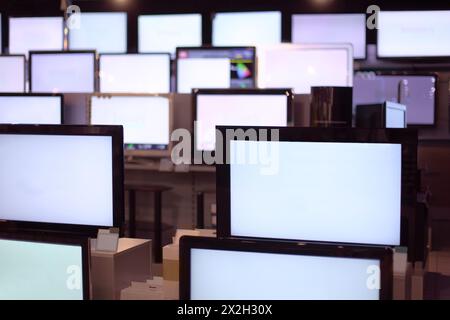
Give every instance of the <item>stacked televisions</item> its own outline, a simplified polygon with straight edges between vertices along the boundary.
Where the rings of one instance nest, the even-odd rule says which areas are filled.
[[[416,160],[417,132],[413,129],[294,128],[284,127],[218,127],[217,135],[225,139],[223,162],[216,165],[218,222],[218,239],[182,237],[180,256],[180,298],[191,299],[387,299],[392,298],[392,247],[401,245],[401,219],[403,202],[402,175],[405,164]],[[220,270],[221,277],[213,276],[211,270]]]
[[[39,124],[0,124],[0,149],[3,157],[0,163],[0,203],[0,254],[5,261],[0,268],[5,277],[0,283],[0,299],[89,299],[89,248],[88,237],[95,237],[99,228],[121,227],[123,223],[124,204],[123,129],[119,126],[78,126]],[[30,108],[28,101],[34,101],[34,108],[43,108],[39,104],[39,100],[53,100],[44,106],[54,105],[55,121],[59,120],[56,116],[61,109],[61,96],[28,95],[21,97],[0,96],[1,108],[10,119],[22,120],[11,109],[11,99],[17,100],[15,106]],[[44,124],[51,119],[44,119]]]
[[[167,80],[170,76],[170,71],[164,69],[163,76],[164,89],[154,89],[150,86],[144,87],[131,83],[130,87],[123,89],[124,85],[130,84],[123,72],[133,74],[128,62],[121,63],[125,70],[106,70],[102,68],[102,60],[106,61],[109,58],[127,58],[132,55],[125,55],[123,48],[124,41],[120,41],[120,47],[89,48],[88,33],[76,33],[76,30],[69,32],[69,49],[95,49],[105,54],[100,57],[100,82],[96,86],[95,81],[78,81],[86,84],[90,87],[80,87],[73,83],[62,89],[64,82],[51,74],[47,75],[51,81],[40,80],[29,86],[36,92],[71,92],[92,94],[89,99],[89,104],[88,122],[94,124],[124,124],[124,138],[125,152],[131,154],[145,154],[149,156],[149,152],[157,151],[167,155],[170,146],[165,134],[170,126],[171,115],[169,98],[159,95],[152,96],[148,93],[169,93],[171,84]],[[194,89],[195,103],[197,103],[198,95],[202,94],[207,97],[207,90],[195,90],[196,87],[207,88],[222,88],[217,91],[227,88],[251,88],[256,86],[256,72],[255,53],[253,48],[253,58],[245,57],[245,53],[240,56],[216,56],[209,60],[210,55],[219,53],[222,48],[179,48],[176,57],[177,82],[172,83],[172,87],[181,93],[190,93]],[[314,82],[318,75],[323,77],[325,73],[319,68],[324,66],[323,61],[335,61],[340,58],[343,63],[335,64],[343,67],[333,73],[334,79],[326,79],[326,85],[338,85],[351,86],[353,73],[352,64],[352,57],[358,59],[365,55],[365,38],[364,40],[364,49],[361,44],[363,35],[358,28],[358,37],[353,44],[354,48],[354,55],[350,50],[348,45],[343,49],[335,45],[328,47],[321,45],[324,53],[328,53],[330,49],[334,50],[335,55],[326,56],[326,59],[318,59],[312,64],[301,66],[310,79],[301,82],[299,77],[292,79],[285,76],[291,71],[290,66],[295,65],[289,63],[289,59],[280,58],[274,54],[275,59],[265,59],[268,63],[264,64],[264,58],[269,57],[271,52],[268,48],[268,53],[261,51],[263,57],[260,68],[262,76],[258,79],[262,87],[268,88],[293,87],[297,93],[308,93],[311,85],[323,85],[324,83]],[[166,27],[158,18],[165,18],[164,14],[147,16],[156,19],[148,19],[151,23],[145,21],[146,16],[139,17],[139,52],[156,52],[155,58],[159,51],[168,51],[173,55],[175,47],[184,46],[201,46],[201,15],[193,15],[186,15],[186,29],[195,30],[196,37],[185,42],[180,42],[176,39],[159,47],[150,41],[145,44],[140,42],[162,35],[164,31],[166,35],[173,35],[170,23]],[[245,43],[232,42],[237,39],[231,39],[229,34],[225,33],[223,27],[230,23],[243,25],[252,21],[260,20],[270,22],[279,27],[281,18],[281,13],[260,13],[242,15],[230,13],[218,13],[214,18],[213,42],[217,45],[247,45],[251,43]],[[235,122],[239,117],[227,123],[220,123],[217,119],[213,119],[203,112],[200,103],[195,108],[195,116],[197,120],[201,118],[208,120],[207,127],[213,127],[217,125],[265,125],[282,126],[289,121],[289,107],[274,108],[271,112],[264,113],[270,121],[266,123],[251,119],[251,121]],[[214,148],[215,137],[211,137],[209,129],[204,132],[200,130],[194,136],[196,140],[194,146],[197,150],[210,151]],[[163,130],[158,132],[164,132],[164,138],[153,132],[137,129],[143,125],[137,121],[153,117],[157,115]],[[250,45],[272,44],[271,45],[279,43],[281,38],[281,31],[276,28],[271,28],[270,32],[272,36],[269,40],[257,41],[260,35],[253,33],[252,38],[255,42]],[[342,19],[355,24],[349,24],[354,31],[364,23],[360,15],[346,16],[342,15]],[[307,50],[298,50],[299,45],[295,50],[285,50],[289,53],[293,53],[291,61],[298,60],[302,53],[306,54]],[[211,81],[209,73],[212,65],[217,66],[214,71],[218,70],[217,76],[218,82]],[[310,35],[298,33],[299,43],[307,43]],[[155,26],[155,24],[161,27],[150,36],[143,31],[150,31],[149,25]],[[37,52],[34,61],[41,60],[45,62],[45,53]],[[69,74],[76,73],[76,69],[84,70],[73,65],[64,73]],[[130,110],[125,110],[118,105],[124,101],[129,105],[134,105]],[[306,18],[299,15],[298,19],[293,19],[293,38],[295,29],[294,24]],[[322,17],[318,15],[312,15],[313,20],[329,19],[332,17]],[[152,66],[166,65],[168,54],[164,54],[164,61],[160,64],[156,63]],[[273,61],[282,63],[281,68],[269,69],[274,65]],[[242,34],[233,30],[232,36],[238,36],[237,40],[242,40]],[[342,42],[342,39],[333,39],[328,38],[326,42]],[[123,16],[121,15],[120,25],[122,31],[117,33],[123,34]],[[46,47],[45,50],[58,50],[63,49],[58,47]],[[232,92],[224,90],[221,94],[233,96]],[[311,51],[311,55],[318,57],[318,53],[323,54],[319,51]],[[288,82],[277,82],[277,78],[283,80],[288,78]],[[101,94],[95,94],[96,87],[100,88]],[[186,74],[194,75],[194,79],[189,79]],[[301,45],[305,47],[317,47],[317,45]],[[250,110],[242,110],[243,114],[238,116],[246,116],[245,112]],[[105,53],[122,53],[116,56]],[[250,47],[234,48],[235,49],[251,49]],[[144,81],[138,82],[148,84],[148,79]],[[147,102],[138,103],[141,98]],[[88,18],[84,21],[90,26]],[[181,18],[180,14],[172,18]],[[272,50],[276,53],[284,50]],[[35,72],[34,81],[36,81],[37,72]],[[41,83],[46,85],[39,89]],[[183,70],[191,70],[188,74]],[[139,119],[139,115],[143,115],[143,119]],[[282,71],[279,75],[273,73]],[[257,28],[256,32],[264,29]],[[249,247],[242,247],[251,251]],[[275,112],[277,117],[272,118]],[[380,296],[386,297],[383,292]],[[114,63],[114,68],[119,64]],[[110,85],[101,89],[106,84]],[[83,17],[89,17],[86,13]],[[211,244],[211,250],[215,244]],[[396,222],[393,226],[398,227]],[[195,56],[198,52],[201,55]],[[149,23],[146,28],[145,23]],[[194,59],[189,62],[189,58]],[[34,77],[30,77],[31,82]],[[286,114],[286,119],[282,116]],[[208,137],[203,142],[204,137]],[[258,94],[265,91],[261,90]],[[230,243],[229,248],[233,247]],[[362,29],[366,30],[364,25]]]

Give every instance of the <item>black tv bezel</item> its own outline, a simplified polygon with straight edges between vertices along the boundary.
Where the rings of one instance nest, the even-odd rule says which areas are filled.
[[[404,171],[403,163],[406,158],[404,155],[408,147],[414,145],[417,149],[418,140],[417,129],[400,129],[396,128],[388,129],[339,128],[297,127],[248,127],[218,126],[217,128],[222,136],[226,137],[225,133],[227,129],[244,129],[242,130],[255,129],[259,138],[259,129],[275,129],[279,130],[279,141],[284,142],[329,142],[352,143],[396,143],[402,145],[402,180],[403,182]],[[369,243],[326,241],[322,241],[306,239],[287,239],[269,238],[238,236],[232,234],[231,229],[231,206],[230,183],[230,168],[227,151],[230,149],[230,140],[224,139],[224,158],[221,164],[216,164],[216,193],[217,215],[217,237],[228,238],[265,239],[284,241],[290,241],[316,243],[332,243],[340,245],[363,246],[388,246],[393,247],[403,244]],[[403,185],[402,188],[402,197],[401,201],[402,205],[399,221],[403,215]],[[400,228],[400,234],[409,232]],[[417,189],[417,183],[415,183],[415,189]]]
[[[191,283],[190,279],[191,271],[190,265],[191,261],[190,249],[208,249],[217,250],[262,253],[315,256],[368,259],[375,259],[380,261],[380,282],[379,300],[388,300],[392,299],[393,260],[392,249],[386,247],[356,246],[346,246],[320,245],[309,243],[301,245],[297,242],[257,241],[250,241],[243,239],[225,239],[206,237],[183,236],[180,240],[180,263],[179,278],[180,300],[191,300]]]
[[[203,51],[207,50],[212,51],[235,50],[251,50],[253,53],[253,59],[254,71],[252,75],[253,87],[248,89],[257,89],[257,54],[255,46],[214,46],[216,47],[210,46],[202,46],[200,47],[177,47],[175,55],[175,66],[174,64],[175,76],[174,93],[183,94],[183,93],[178,92],[178,69],[179,51]],[[222,88],[225,89],[236,89],[234,88]],[[194,87],[191,91],[195,89]]]
[[[23,78],[23,91],[21,92],[17,92],[17,94],[21,94],[26,93],[26,83],[27,79],[26,78],[27,74],[26,65],[26,56],[23,54],[0,54],[0,58],[4,57],[9,58],[7,57],[18,58],[22,58],[23,62],[23,73],[24,71]],[[3,92],[1,93],[5,93],[7,92]]]
[[[97,70],[97,60],[96,58],[97,54],[95,50],[74,50],[72,51],[29,51],[29,64],[28,68],[29,92],[32,93],[42,93],[40,92],[34,92],[32,87],[33,81],[33,77],[32,79],[33,74],[32,70],[33,60],[33,56],[38,55],[46,55],[61,54],[65,55],[76,54],[93,54],[93,84],[92,91],[80,92],[71,92],[73,91],[68,92],[62,91],[57,93],[66,94],[71,94],[75,93],[80,94],[86,94],[95,93],[97,90],[96,86]]]
[[[100,74],[102,70],[101,62],[103,56],[143,56],[147,55],[150,56],[161,55],[168,56],[168,61],[169,79],[168,86],[169,90],[167,93],[161,92],[154,92],[156,93],[148,92],[133,92],[101,91],[101,84],[102,80],[100,76],[99,77],[98,93],[101,94],[118,94],[116,95],[123,94],[169,94],[172,92],[171,83],[172,74],[171,61],[171,54],[167,52],[150,52],[148,53],[103,53],[98,55],[98,69]]]
[[[0,93],[0,97],[59,97],[60,101],[60,113],[61,117],[60,121],[61,121],[60,125],[64,124],[64,95],[60,93],[56,94],[46,93]]]
[[[193,157],[197,154],[201,154],[203,164],[204,154],[207,153],[215,152],[215,150],[210,151],[204,150],[196,150],[196,140],[197,142],[195,123],[198,119],[197,114],[197,99],[199,95],[283,95],[287,96],[286,121],[288,127],[289,125],[290,112],[293,110],[294,104],[294,93],[292,89],[284,88],[269,89],[243,88],[233,88],[229,89],[193,89],[191,94],[192,102],[192,119],[194,120],[191,128],[193,135],[191,152],[192,152]]]
[[[7,240],[21,242],[26,242],[41,243],[55,245],[76,246],[81,247],[82,263],[83,300],[90,300],[90,243],[88,237],[76,237],[71,235],[60,233],[47,233],[24,231],[26,232],[5,232],[0,229],[0,240]]]
[[[124,161],[123,138],[123,130],[122,126],[96,126],[74,125],[32,125],[10,124],[0,125],[0,135],[5,134],[28,135],[52,135],[87,136],[106,136],[111,137],[112,151],[112,190],[113,196],[112,200],[113,210],[113,222],[111,226],[68,224],[45,222],[14,220],[7,220],[5,219],[0,221],[0,231],[11,231],[32,230],[50,233],[59,232],[78,235],[84,235],[96,237],[98,229],[102,229],[114,227],[122,228],[124,220]]]

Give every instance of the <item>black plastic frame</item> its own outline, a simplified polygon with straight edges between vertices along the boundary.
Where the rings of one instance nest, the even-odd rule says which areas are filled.
[[[16,220],[0,221],[0,231],[7,230],[5,231],[32,230],[46,232],[60,232],[91,236],[96,237],[98,229],[104,228],[117,227],[121,228],[124,221],[124,162],[123,139],[123,130],[122,126],[95,126],[73,125],[7,125],[0,125],[0,135],[5,134],[28,135],[68,135],[97,136],[109,136],[112,140],[112,177],[113,197],[112,201],[113,205],[113,226],[107,226],[65,224],[46,222],[20,221]]]
[[[366,247],[350,246],[344,247],[340,246],[320,245],[309,244],[303,245],[293,242],[257,241],[251,241],[239,239],[219,239],[207,237],[201,237],[183,236],[180,240],[180,269],[179,273],[180,285],[180,300],[190,300],[190,293],[191,289],[190,276],[191,271],[190,267],[191,259],[190,253],[191,249],[208,249],[230,251],[237,251],[267,253],[295,255],[338,257],[368,259],[380,260],[380,291],[379,298],[382,300],[392,300],[393,264],[392,249],[384,247]]]
[[[62,94],[56,94],[36,93],[0,93],[0,97],[59,97],[60,101],[60,106],[61,124],[65,123],[64,122],[64,95]]]
[[[259,138],[259,129],[265,129],[269,130],[274,129],[279,130],[279,141],[283,141],[324,142],[361,143],[397,143],[402,145],[402,215],[403,217],[404,205],[411,205],[409,197],[415,200],[417,189],[417,179],[414,180],[413,187],[416,191],[412,195],[407,194],[403,185],[406,170],[404,164],[409,160],[414,161],[417,166],[417,155],[418,135],[416,129],[377,129],[343,128],[269,127],[245,127],[217,126],[218,131],[225,139],[225,146],[223,164],[216,164],[216,187],[217,219],[217,235],[224,238],[237,237],[232,235],[231,230],[230,168],[229,161],[230,140],[226,140],[226,130],[234,130],[241,129],[245,131],[249,129],[255,129]],[[394,246],[397,244],[386,244],[378,243],[374,244],[348,243],[321,241],[314,241],[307,239],[275,239],[269,238],[272,240],[287,241],[297,241],[315,243],[336,243],[340,245],[383,246]],[[255,239],[262,239],[260,238],[239,236],[238,238]],[[409,230],[401,230],[402,236],[408,233]],[[413,222],[407,227],[409,229],[413,228]],[[401,245],[408,245],[408,243],[401,243]]]
[[[93,93],[97,91],[96,85],[97,73],[98,65],[97,67],[96,50],[75,50],[73,51],[29,51],[29,62],[28,69],[29,79],[28,77],[29,83],[29,93],[35,93],[32,88],[33,80],[32,66],[33,56],[38,55],[61,54],[67,55],[74,54],[92,54],[94,63],[93,78],[93,90],[88,92],[68,92],[71,93],[82,93],[86,94],[89,93]],[[67,92],[61,92],[63,94]]]
[[[31,232],[10,233],[0,232],[0,240],[7,240],[25,242],[46,243],[44,244],[60,245],[79,246],[82,250],[82,266],[83,300],[90,300],[90,243],[88,238],[84,237],[76,237],[65,234],[51,234]]]

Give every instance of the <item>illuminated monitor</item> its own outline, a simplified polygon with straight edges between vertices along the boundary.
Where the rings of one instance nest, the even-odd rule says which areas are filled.
[[[351,43],[353,46],[354,59],[366,59],[366,14],[294,14],[292,17],[292,43],[304,44],[337,43]]]
[[[281,43],[281,34],[282,16],[280,11],[262,11],[260,12],[223,12],[214,14],[213,18],[212,33],[212,44],[215,46],[248,46],[271,45]]]
[[[19,93],[25,92],[25,56],[21,55],[0,55],[0,92]]]
[[[25,94],[21,95],[13,94],[0,94],[0,123],[21,124],[62,124],[63,119],[63,95],[30,94]]]
[[[194,93],[194,101],[195,123],[196,127],[195,134],[195,149],[198,151],[215,151],[216,131],[216,126],[221,125],[250,126],[288,126],[288,112],[291,108],[293,97],[291,90],[284,89],[239,89],[217,90],[212,89],[208,90],[196,90]]]
[[[146,95],[94,95],[90,97],[89,123],[100,125],[122,125],[124,128],[124,137],[125,153],[133,155],[154,156],[170,155],[170,138],[172,123],[171,101],[169,97]]]
[[[340,44],[298,45],[284,44],[273,47],[267,47],[258,51],[258,86],[261,88],[292,88],[296,94],[310,94],[312,86],[322,86],[351,87],[353,83],[353,59],[352,46],[349,44]]]
[[[377,44],[377,53],[379,58],[408,58],[431,57],[450,57],[450,10],[444,11],[382,11],[378,13]]]
[[[100,68],[100,92],[105,93],[170,93],[170,55],[167,53],[158,53],[152,54],[148,54],[104,54],[100,55],[99,70]]]
[[[224,149],[226,164],[216,164],[217,182],[220,192],[217,197],[218,235],[222,237],[242,237],[378,245],[400,246],[402,198],[402,170],[409,170],[405,165],[412,167],[409,148],[417,147],[417,131],[408,129],[301,128],[277,127],[243,127],[247,135],[239,134],[238,127],[218,127],[225,140]],[[245,140],[249,134],[264,136],[267,132],[266,141],[255,139]]]
[[[438,77],[436,74],[418,73],[396,74],[389,72],[381,72],[383,73],[356,74],[354,79],[353,98],[353,105],[370,104],[378,104],[387,101],[397,102],[406,106],[407,110],[406,114],[407,118],[407,124],[410,125],[430,126],[435,124],[438,84]]]
[[[14,54],[23,54],[28,57],[29,51],[50,51],[63,50],[64,34],[64,24],[63,17],[9,17],[9,53]]]
[[[69,28],[68,39],[69,50],[95,50],[99,53],[123,53],[127,52],[127,12],[83,12],[80,13],[79,28]]]
[[[202,45],[202,19],[201,14],[158,14],[156,15],[142,15],[138,17],[138,49],[140,53],[153,52],[169,52],[174,55],[177,47],[196,47]]]
[[[300,247],[297,243],[287,242],[248,241],[236,239],[221,239],[185,236],[180,239],[180,299],[185,300],[388,300],[392,298],[392,250],[387,248],[365,247],[342,247],[308,244]]]
[[[72,238],[67,235],[47,235],[37,234],[27,235],[19,233],[0,234],[0,254],[2,261],[0,268],[0,300],[89,300],[89,257],[88,240],[84,238]]]
[[[62,51],[48,52],[32,51],[30,54],[30,92],[41,93],[91,93],[95,92],[95,51]]]
[[[191,93],[192,89],[214,89],[237,88],[255,88],[255,74],[256,70],[255,63],[255,47],[213,47],[211,48],[177,48],[177,81],[177,93]]]
[[[0,152],[2,156],[0,162],[0,219],[13,226],[21,228],[44,230],[62,230],[66,232],[96,235],[99,228],[121,227],[123,215],[123,143],[122,126],[22,125],[0,125]]]

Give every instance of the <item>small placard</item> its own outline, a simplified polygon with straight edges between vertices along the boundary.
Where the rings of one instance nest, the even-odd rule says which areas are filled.
[[[116,252],[118,248],[119,236],[119,232],[117,228],[112,228],[110,229],[99,229],[96,244],[96,251]]]

